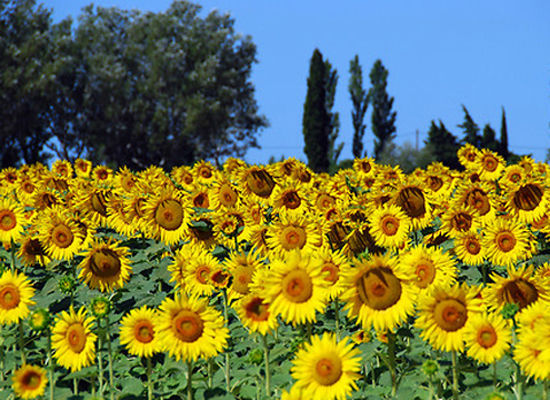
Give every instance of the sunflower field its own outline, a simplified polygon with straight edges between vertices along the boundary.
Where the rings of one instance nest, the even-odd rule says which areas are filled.
[[[498,154],[466,145],[457,152],[464,171],[450,170],[439,162],[405,175],[399,167],[380,165],[370,158],[354,159],[353,168],[341,170],[336,175],[316,174],[295,158],[268,165],[251,165],[232,157],[219,169],[205,161],[167,171],[155,166],[136,173],[124,167],[116,171],[80,158],[73,163],[59,159],[50,166],[28,165],[0,170],[0,332],[0,399],[219,399],[281,400],[406,399],[547,399],[550,370],[550,167],[524,156],[517,164],[507,165]]]

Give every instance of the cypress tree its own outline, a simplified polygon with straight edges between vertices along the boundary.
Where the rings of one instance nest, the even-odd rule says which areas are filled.
[[[488,149],[495,152],[498,152],[500,145],[500,144],[496,139],[496,133],[492,127],[488,124],[486,124],[483,130],[483,133],[481,141],[481,147],[484,148]]]
[[[464,136],[462,140],[462,144],[468,143],[476,147],[476,148],[480,148],[482,143],[481,142],[482,140],[479,134],[479,129],[478,125],[474,122],[467,109],[463,104],[462,107],[465,115],[464,116],[464,122],[457,127],[463,128]]]
[[[384,149],[394,138],[396,113],[392,109],[394,98],[389,96],[386,90],[388,71],[383,65],[381,60],[376,60],[369,75],[372,86],[369,90],[369,98],[372,105],[372,130],[375,137],[374,144],[374,155],[377,160]]]
[[[339,157],[345,143],[341,143],[336,147],[336,140],[338,136],[340,127],[339,116],[339,112],[331,112],[334,105],[335,94],[338,78],[337,70],[332,67],[331,63],[327,60],[325,60],[326,82],[326,108],[329,120],[328,152],[329,164],[332,170],[336,167]]]
[[[303,132],[305,145],[304,151],[308,159],[308,166],[315,172],[320,172],[327,171],[329,166],[328,150],[329,146],[330,118],[327,112],[326,105],[326,65],[319,50],[315,49],[311,58],[309,74],[307,81],[307,90],[306,99],[304,104],[303,125]]]
[[[441,162],[447,167],[458,170],[463,169],[458,160],[457,152],[460,146],[456,137],[450,132],[447,129],[443,123],[439,120],[439,127],[432,119],[430,128],[428,132],[428,139],[424,142],[430,152],[436,159],[436,160]]]
[[[499,149],[498,151],[501,156],[506,160],[508,160],[510,155],[508,148],[508,138],[507,129],[506,116],[505,111],[503,106],[502,108],[502,116],[501,121],[500,136]]]
[[[354,158],[361,158],[365,153],[363,151],[363,139],[366,127],[366,126],[363,122],[368,106],[369,100],[367,91],[363,88],[362,73],[362,69],[360,64],[358,55],[355,55],[354,59],[350,61],[350,66],[349,71],[351,76],[348,88],[351,98],[353,106],[351,113],[352,120],[354,131],[352,147],[352,151]]]

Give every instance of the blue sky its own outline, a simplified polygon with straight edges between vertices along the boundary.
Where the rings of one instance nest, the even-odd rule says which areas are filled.
[[[339,78],[334,110],[340,113],[341,126],[339,140],[345,143],[341,158],[350,158],[353,132],[351,121],[351,100],[347,89],[349,78],[349,61],[358,53],[363,69],[364,86],[369,85],[368,72],[378,57],[389,71],[388,93],[395,98],[394,108],[397,112],[397,145],[408,141],[415,145],[415,131],[419,130],[420,146],[425,138],[431,120],[441,120],[457,137],[463,137],[457,125],[463,121],[463,103],[481,129],[487,122],[499,133],[502,106],[506,110],[510,150],[520,154],[531,153],[536,160],[543,161],[550,146],[550,14],[550,2],[546,0],[518,1],[511,0],[415,1],[391,1],[347,0],[341,2],[320,0],[197,0],[205,15],[213,9],[230,13],[235,20],[236,32],[251,35],[257,47],[258,63],[254,65],[252,77],[260,110],[269,119],[270,127],[262,131],[259,140],[262,150],[250,149],[244,159],[252,163],[266,163],[270,156],[291,156],[307,161],[303,151],[302,121],[303,105],[306,96],[309,61],[314,49],[318,48],[338,71]],[[171,0],[95,0],[94,5],[157,12],[167,10]],[[91,2],[82,0],[44,0],[45,6],[52,9],[55,22],[69,15],[76,19],[82,8]],[[372,155],[373,143],[369,110],[364,144],[368,154]]]

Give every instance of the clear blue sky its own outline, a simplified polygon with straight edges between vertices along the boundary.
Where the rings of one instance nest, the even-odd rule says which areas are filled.
[[[531,153],[536,160],[543,162],[550,144],[550,0],[519,1],[515,0],[410,1],[330,0],[197,0],[205,15],[213,9],[230,13],[234,18],[237,32],[251,35],[257,47],[258,63],[254,66],[252,77],[260,112],[267,116],[271,126],[262,132],[259,140],[262,150],[249,150],[245,158],[250,163],[265,163],[271,155],[279,158],[282,154],[306,160],[303,150],[302,117],[309,63],[313,50],[317,47],[338,71],[339,78],[334,111],[340,112],[341,128],[339,138],[345,145],[341,158],[350,158],[353,132],[350,115],[352,106],[347,88],[349,79],[349,61],[358,53],[363,70],[364,85],[369,85],[368,74],[375,60],[380,58],[389,71],[388,93],[395,98],[394,108],[397,112],[397,144],[408,141],[415,145],[415,131],[419,129],[421,146],[432,119],[440,119],[457,137],[463,137],[457,125],[464,119],[461,104],[465,105],[481,129],[488,122],[499,133],[502,106],[506,109],[510,150],[520,154]],[[171,0],[95,0],[94,5],[157,12],[167,10]],[[53,9],[54,22],[70,15],[76,20],[82,7],[91,2],[84,0],[44,0],[45,6]],[[364,142],[367,152],[372,155],[373,143],[369,112]]]

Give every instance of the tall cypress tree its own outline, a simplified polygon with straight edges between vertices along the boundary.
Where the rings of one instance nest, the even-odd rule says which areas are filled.
[[[464,122],[457,127],[463,128],[464,136],[462,140],[462,144],[468,143],[476,147],[476,148],[480,148],[482,143],[482,139],[479,133],[479,129],[478,125],[474,122],[467,109],[463,104],[462,107],[465,115],[464,116]]]
[[[500,136],[499,149],[498,151],[501,156],[506,160],[508,160],[510,155],[508,148],[508,138],[507,129],[506,116],[505,111],[503,106],[502,108],[502,116],[501,121]]]
[[[306,99],[304,104],[303,125],[303,132],[305,144],[304,151],[308,159],[308,164],[314,172],[320,172],[327,171],[329,166],[328,150],[329,146],[330,118],[327,112],[326,105],[326,65],[319,50],[315,49],[311,58],[309,74],[307,81],[307,90]]]
[[[463,168],[458,160],[457,152],[460,146],[455,136],[450,132],[447,129],[443,123],[439,120],[439,127],[432,119],[430,128],[428,132],[428,138],[425,142],[426,146],[430,152],[436,159],[436,160],[441,162],[447,167],[458,170]]]
[[[330,124],[329,123],[328,152],[329,164],[332,168],[336,167],[340,155],[345,143],[341,143],[336,146],[336,140],[338,136],[340,127],[339,114],[338,112],[331,112],[334,105],[335,94],[338,78],[337,70],[332,67],[331,63],[327,60],[325,60],[326,82],[326,108]]]
[[[363,151],[363,139],[366,127],[366,126],[363,122],[368,107],[369,99],[367,91],[363,88],[362,71],[358,55],[355,55],[354,59],[350,61],[350,66],[349,71],[351,76],[348,88],[351,98],[353,106],[351,113],[354,131],[352,147],[352,151],[354,158],[361,158],[365,153]]]
[[[374,156],[378,159],[385,146],[395,138],[394,132],[396,131],[395,125],[396,113],[392,109],[394,98],[389,96],[386,90],[388,71],[383,65],[381,60],[376,60],[369,75],[372,86],[369,90],[369,96],[372,107],[372,130],[375,137],[374,144]]]

